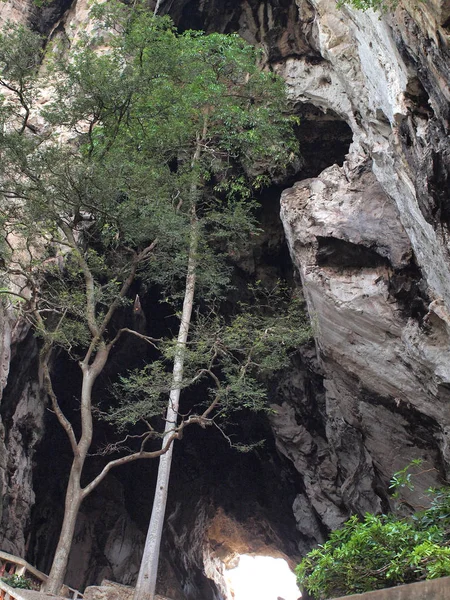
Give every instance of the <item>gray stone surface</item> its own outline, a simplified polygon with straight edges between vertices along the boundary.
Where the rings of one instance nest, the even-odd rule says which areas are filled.
[[[100,586],[91,586],[87,587],[84,593],[84,600],[132,600],[134,589],[133,587],[124,585],[108,580],[103,580]],[[156,595],[154,600],[172,600],[165,596]]]
[[[39,391],[35,368],[36,348],[34,340],[28,337],[29,326],[17,318],[16,310],[6,302],[0,306],[0,399],[1,413],[6,421],[6,428],[0,417],[0,493],[3,500],[0,504],[0,546],[3,550],[20,556],[24,555],[26,542],[24,529],[29,525],[31,512],[34,502],[34,494],[32,480],[33,461],[36,445],[41,439],[44,406]],[[11,363],[14,359],[15,363],[14,381],[10,376]],[[17,353],[20,346],[24,354]]]
[[[427,600],[450,600],[450,578],[446,577],[440,579],[421,582],[367,593],[363,594],[358,594],[339,598],[334,600]]]
[[[385,486],[394,472],[402,468],[414,458],[423,458],[430,465],[436,465],[442,455],[447,458],[450,410],[445,391],[450,379],[450,356],[447,314],[442,304],[428,303],[424,310],[429,310],[423,323],[411,316],[411,303],[418,298],[412,295],[406,306],[396,291],[395,281],[411,258],[411,249],[394,204],[377,183],[364,162],[358,165],[350,162],[341,168],[335,166],[323,172],[318,178],[301,182],[282,194],[281,213],[292,258],[301,276],[304,294],[312,321],[324,388],[324,400],[321,416],[324,421],[324,432],[319,436],[304,426],[298,416],[305,399],[301,391],[297,396],[291,384],[290,399],[278,409],[272,421],[280,450],[292,460],[303,477],[309,502],[326,527],[335,528],[352,512],[379,511],[382,499],[376,491],[380,481]],[[432,469],[415,483],[418,496],[430,485],[439,485],[439,472]]]

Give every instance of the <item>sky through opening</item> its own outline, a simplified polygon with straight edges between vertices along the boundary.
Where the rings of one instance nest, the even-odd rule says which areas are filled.
[[[265,556],[259,556],[241,555],[237,567],[226,572],[230,590],[235,594],[230,596],[230,600],[297,600],[302,597],[296,583],[296,578],[284,559]]]

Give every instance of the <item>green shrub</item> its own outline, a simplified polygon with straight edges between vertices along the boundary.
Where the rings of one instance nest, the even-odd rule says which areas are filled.
[[[338,530],[332,532],[327,542],[308,553],[296,570],[299,587],[308,591],[315,599],[320,600],[379,589],[417,581],[450,575],[450,548],[446,546],[450,540],[450,488],[443,488],[433,492],[434,496],[430,509],[416,513],[410,518],[400,518],[393,515],[377,515],[366,514],[362,522],[354,515]]]
[[[358,10],[366,11],[371,9],[382,14],[390,12],[394,12],[398,6],[399,0],[338,0],[337,4],[340,9],[347,4],[348,5]]]
[[[16,574],[4,577],[1,579],[8,585],[13,588],[26,589],[30,590],[33,589],[32,582],[28,579],[22,576],[14,575]]]

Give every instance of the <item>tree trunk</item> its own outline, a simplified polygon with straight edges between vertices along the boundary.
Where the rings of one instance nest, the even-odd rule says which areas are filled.
[[[83,498],[80,486],[80,478],[81,472],[80,465],[74,460],[71,470],[69,480],[65,501],[65,509],[63,522],[57,547],[48,580],[45,586],[45,591],[50,594],[60,595],[60,591],[63,584],[75,529],[76,522],[80,506]]]
[[[144,551],[135,590],[133,600],[154,600],[156,585],[161,540],[165,514],[173,449],[173,442],[168,451],[160,457],[156,487],[151,517],[146,539]],[[167,444],[177,423],[181,385],[183,377],[185,351],[193,306],[196,277],[196,268],[198,240],[198,223],[194,213],[191,224],[191,239],[185,293],[173,369],[172,389],[170,393],[166,417],[165,434],[162,448]]]
[[[80,364],[83,374],[81,401],[81,436],[77,444],[73,431],[58,406],[58,419],[68,434],[71,443],[74,456],[69,478],[65,501],[65,509],[63,523],[57,547],[48,579],[45,588],[45,592],[58,595],[63,584],[75,529],[76,521],[81,503],[86,495],[81,488],[81,476],[88,451],[92,441],[93,431],[92,408],[92,389],[95,381],[106,363],[109,351],[104,348],[100,348],[92,365],[88,366],[85,362]]]
[[[161,5],[162,1],[163,0],[157,0],[156,5],[154,10],[154,14],[155,16],[157,15]]]

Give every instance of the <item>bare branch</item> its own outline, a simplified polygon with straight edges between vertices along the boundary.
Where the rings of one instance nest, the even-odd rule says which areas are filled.
[[[128,450],[133,453],[125,444],[130,440],[142,440],[140,448],[140,452],[144,451],[144,447],[146,443],[150,438],[159,435],[155,432],[144,432],[143,434],[135,435],[126,435],[123,439],[113,443],[105,444],[103,448],[97,452],[89,455],[90,456],[105,456],[109,454],[116,453],[120,451]]]
[[[0,294],[7,295],[9,296],[10,295],[18,298],[26,302],[27,302],[30,300],[21,294],[10,291],[11,290],[0,289]]]
[[[74,457],[80,456],[76,438],[72,426],[60,408],[57,398],[52,385],[50,373],[48,365],[48,360],[51,348],[49,344],[46,345],[41,353],[41,366],[43,375],[44,387],[46,392],[50,398],[53,410],[57,418],[67,435],[71,446]]]
[[[145,341],[157,349],[158,348],[156,344],[157,342],[161,342],[163,340],[160,338],[155,338],[140,333],[134,330],[127,328],[121,328],[117,333],[115,337],[109,342],[107,346],[108,350],[112,348],[117,342],[123,333],[128,333],[133,335]]]
[[[101,334],[96,321],[95,314],[96,301],[95,300],[95,291],[94,278],[90,269],[76,242],[72,230],[65,222],[61,220],[60,225],[77,257],[78,263],[83,273],[86,287],[86,316],[89,329],[95,341],[99,340]],[[91,348],[93,344],[92,343],[88,351],[89,355],[92,353]]]
[[[201,416],[204,419],[208,418],[209,416],[217,406],[218,405],[220,400],[220,396],[218,392],[214,400],[203,413]]]
[[[130,287],[134,280],[139,263],[146,259],[149,254],[153,251],[157,244],[158,240],[156,238],[152,243],[136,256],[132,262],[131,268],[128,277],[123,283],[119,293],[110,306],[104,318],[99,330],[99,336],[102,336],[105,332],[108,325],[111,319],[121,302],[128,292]],[[108,347],[112,347],[117,340],[117,335],[113,341],[109,343]],[[132,329],[127,331],[132,332]]]
[[[183,429],[184,425],[178,428],[171,436],[164,447],[158,450],[150,452],[146,451],[142,451],[113,460],[107,464],[96,478],[89,483],[86,487],[82,489],[82,497],[83,499],[95,489],[99,484],[104,479],[111,469],[137,460],[157,458],[161,456],[167,452],[175,439],[179,439],[181,436],[181,430]]]
[[[224,431],[216,421],[212,421],[212,424],[218,429],[221,434],[228,442],[231,448],[232,447],[235,446],[234,445],[231,439],[228,435],[226,435]]]
[[[203,415],[194,415],[190,417],[174,429],[172,434],[163,448],[155,451],[144,451],[144,445],[146,441],[152,437],[152,433],[146,433],[140,451],[111,461],[106,465],[97,477],[82,490],[82,495],[83,499],[96,488],[99,484],[106,476],[111,469],[137,460],[157,458],[167,453],[175,439],[182,439],[184,428],[193,424],[197,424],[204,428],[213,425],[214,421],[204,417],[205,412]]]

